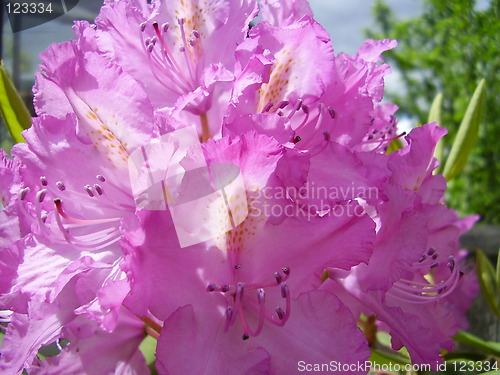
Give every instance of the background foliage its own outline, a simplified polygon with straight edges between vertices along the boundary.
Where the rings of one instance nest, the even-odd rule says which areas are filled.
[[[448,153],[473,92],[482,78],[486,79],[485,103],[478,143],[469,160],[466,170],[450,183],[448,194],[449,204],[464,214],[479,213],[484,222],[500,224],[500,211],[494,208],[500,206],[500,97],[497,92],[500,87],[500,0],[490,0],[485,6],[474,0],[422,0],[424,9],[421,16],[403,21],[397,20],[391,10],[382,0],[377,0],[374,10],[376,28],[366,32],[370,38],[398,38],[399,47],[384,54],[388,63],[401,74],[406,90],[399,92],[388,92],[388,98],[400,107],[399,115],[404,114],[417,117],[420,123],[426,122],[433,99],[439,92],[443,93],[442,125],[448,129],[450,135],[444,138],[444,154]]]

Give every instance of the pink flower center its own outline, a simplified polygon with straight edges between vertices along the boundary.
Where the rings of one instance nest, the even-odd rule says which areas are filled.
[[[433,281],[423,282],[412,280],[402,279],[396,282],[388,292],[389,295],[401,301],[415,303],[429,303],[440,299],[452,293],[456,287],[463,274],[454,257],[449,256],[446,264],[450,271],[449,276],[439,281],[431,280]],[[433,270],[441,266],[441,262],[439,261],[440,255],[434,248],[430,248],[427,253],[423,254],[421,258],[411,266],[418,272],[422,270],[424,274],[432,276],[429,278],[434,280]]]
[[[211,293],[219,293],[225,296],[227,300],[227,305],[225,313],[225,331],[235,324],[239,316],[243,330],[242,339],[246,340],[252,337],[258,336],[261,332],[266,321],[274,325],[281,327],[286,323],[290,316],[290,292],[286,281],[291,273],[289,267],[283,267],[280,272],[275,272],[273,281],[265,283],[250,284],[240,281],[230,284],[218,285],[211,282],[207,287],[207,291]],[[269,303],[266,304],[266,290],[279,288],[279,297],[285,301],[285,309],[279,306],[272,312],[268,307]],[[258,321],[256,327],[252,329],[247,318],[247,314],[251,314],[258,317]],[[234,267],[235,271],[235,279],[237,279],[237,272],[241,267],[240,263]]]
[[[63,202],[62,198],[71,200],[79,196],[86,196],[98,200],[97,204],[102,208],[114,212],[133,211],[133,206],[118,202],[105,194],[104,183],[106,183],[106,188],[116,193],[119,187],[109,182],[101,175],[97,175],[95,183],[82,186],[80,191],[69,189],[61,180],[51,184],[45,176],[40,176],[40,188],[36,191],[34,199],[27,199],[31,191],[30,187],[21,188],[18,194],[18,207],[24,216],[38,226],[39,231],[38,235],[55,244],[69,244],[95,251],[109,246],[121,240],[121,234],[119,228],[121,217],[110,217],[95,219],[76,218],[67,213],[63,208]],[[127,200],[133,200],[127,192],[121,190],[121,193],[127,196]],[[47,202],[50,195],[54,204]]]

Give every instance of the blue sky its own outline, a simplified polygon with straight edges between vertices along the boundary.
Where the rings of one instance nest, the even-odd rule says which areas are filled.
[[[364,30],[374,26],[373,18],[371,14],[375,0],[309,0],[317,21],[323,25],[330,34],[335,48],[335,52],[345,52],[350,54],[354,54],[359,46],[364,42]],[[422,9],[422,2],[418,0],[386,0],[386,3],[395,11],[399,18],[410,18],[420,13]]]

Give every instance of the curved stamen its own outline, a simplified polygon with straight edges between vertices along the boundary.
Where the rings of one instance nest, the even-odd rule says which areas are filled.
[[[111,245],[117,242],[121,239],[121,234],[118,229],[114,229],[105,234],[100,237],[100,232],[91,234],[90,237],[93,239],[86,239],[82,236],[78,238],[71,235],[69,231],[63,226],[59,212],[55,211],[55,219],[58,227],[60,231],[63,235],[66,241],[77,246],[90,247],[94,250],[99,250],[106,247]]]
[[[225,294],[228,298],[229,304],[225,311],[225,332],[235,323],[237,315],[239,316],[243,329],[243,334],[242,338],[245,340],[251,337],[259,335],[262,331],[265,320],[279,327],[284,326],[290,315],[290,294],[287,283],[283,281],[289,278],[290,272],[290,267],[282,267],[281,272],[274,272],[274,282],[262,284],[247,284],[240,281],[234,287],[227,284],[220,286],[215,283],[209,283],[206,288],[207,292],[220,292]],[[264,288],[268,287],[272,288],[280,286],[280,295],[286,302],[285,310],[280,308],[272,312],[266,308],[266,292]],[[246,311],[250,310],[258,316],[258,323],[254,330],[251,329],[247,319]],[[248,292],[250,290],[256,290],[256,298],[252,297]],[[241,268],[241,264],[237,264],[233,269],[237,268]]]
[[[180,27],[181,35],[185,51],[184,55],[188,68],[191,80],[191,82],[195,82],[196,81],[195,76],[195,72],[196,68],[193,61],[192,60],[188,55],[187,48],[188,50],[188,44],[186,40],[186,36],[184,26],[184,18],[179,18],[178,21]],[[191,46],[194,46],[194,41],[193,39],[193,45]]]
[[[118,222],[122,219],[118,217],[117,218],[95,219],[78,219],[70,216],[63,210],[62,205],[62,200],[58,198],[57,198],[53,200],[57,210],[57,211],[61,216],[67,220],[75,223],[88,224],[88,225],[95,224],[100,224],[114,222]]]
[[[447,264],[451,271],[450,275],[447,279],[435,284],[414,281],[403,279],[396,282],[388,292],[389,295],[395,298],[406,302],[421,303],[428,303],[444,297],[452,293],[457,285],[462,273],[456,265],[455,258],[450,255],[448,264]],[[431,263],[430,269],[437,267],[439,262]],[[431,257],[437,254],[434,250],[433,252],[428,253]]]
[[[255,331],[251,331],[248,327],[247,323],[248,332],[245,332],[251,336],[258,336],[262,331],[264,325],[266,313],[265,304],[265,293],[264,289],[259,289],[257,293],[258,302],[260,307],[259,310],[259,319],[257,327]]]
[[[161,54],[166,66],[162,65],[162,62],[153,54],[154,44],[151,44],[151,39],[148,38],[144,40],[142,31],[141,33],[142,47],[152,67],[151,71],[153,75],[156,79],[163,87],[172,92],[176,94],[181,95],[189,88],[183,85],[183,79],[176,71],[174,64],[171,61],[169,55],[169,51],[163,50],[162,54]],[[156,70],[162,71],[170,80],[175,86],[167,84],[157,75]],[[176,85],[180,90],[175,89]],[[176,77],[173,73],[177,73]]]

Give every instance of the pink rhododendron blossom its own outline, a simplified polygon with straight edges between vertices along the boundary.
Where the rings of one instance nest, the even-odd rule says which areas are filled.
[[[451,337],[460,329],[466,328],[466,322],[460,317],[471,304],[475,288],[469,284],[470,292],[464,292],[461,298],[461,306],[456,305],[456,294],[463,285],[461,279],[465,276],[466,269],[461,267],[459,261],[463,258],[458,241],[459,236],[472,225],[477,218],[471,217],[462,222],[455,214],[441,203],[445,187],[442,176],[431,174],[437,165],[433,155],[435,145],[446,131],[431,123],[411,132],[406,138],[409,145],[388,156],[387,167],[393,172],[385,187],[388,200],[378,206],[376,219],[379,224],[373,255],[369,263],[356,266],[350,271],[330,270],[330,278],[336,282],[327,284],[327,290],[334,290],[347,305],[368,315],[374,315],[387,326],[392,336],[392,346],[396,351],[405,345],[414,363],[429,363],[435,368],[439,362],[441,348],[451,351],[454,345]],[[380,273],[380,267],[388,267],[392,272]]]
[[[302,373],[299,363],[354,365],[341,373],[364,374],[370,369],[358,367],[370,357],[370,340],[359,327],[366,323],[389,334],[394,351],[406,347],[413,363],[438,365],[442,350],[453,350],[453,336],[467,325],[465,313],[477,292],[477,281],[465,264],[466,252],[460,249],[459,237],[472,226],[478,217],[461,218],[445,205],[446,180],[436,172],[435,145],[447,131],[432,123],[410,131],[397,152],[386,153],[391,142],[403,136],[397,132],[394,103],[382,103],[385,75],[391,71],[380,55],[398,44],[392,40],[367,40],[353,56],[336,52],[325,29],[316,22],[306,0],[152,0],[106,0],[94,25],[78,20],[74,27],[75,40],[51,46],[43,53],[34,91],[37,116],[23,134],[27,143],[15,145],[10,156],[0,150],[0,321],[5,332],[1,349],[0,370],[8,374],[146,374],[149,370],[140,346],[146,336],[157,341],[155,365],[158,374],[277,375]],[[56,355],[41,359],[39,349],[57,348]]]
[[[345,319],[341,325],[352,331],[351,342],[352,357],[338,357],[352,362],[363,361],[367,353],[354,322],[335,298],[314,290],[320,285],[320,275],[327,265],[336,265],[346,269],[369,258],[374,224],[366,215],[350,217],[320,216],[287,217],[277,225],[266,220],[265,208],[267,203],[282,207],[287,205],[286,201],[270,198],[260,192],[282,187],[282,183],[274,173],[286,150],[271,138],[250,132],[240,137],[210,142],[203,149],[208,162],[229,162],[240,166],[245,183],[249,210],[248,218],[235,229],[207,244],[180,250],[173,235],[169,216],[164,213],[144,214],[128,230],[130,261],[127,267],[134,278],[134,287],[126,303],[140,315],[148,308],[156,317],[166,322],[159,339],[159,353],[165,353],[160,362],[166,373],[184,373],[194,365],[186,359],[194,354],[200,367],[211,373],[231,374],[231,367],[223,368],[224,358],[233,358],[235,367],[241,362],[264,373],[279,373],[293,371],[297,361],[283,357],[279,342],[291,334],[301,339],[294,344],[289,344],[290,351],[300,353],[303,347],[300,341],[315,346],[315,337],[326,335],[321,345],[325,349],[309,351],[307,360],[312,362],[325,361],[342,353],[332,348],[336,345],[324,330],[338,330],[339,321],[320,318],[328,316],[328,309],[338,310],[338,319]],[[185,352],[179,344],[185,340],[193,345],[190,352]],[[161,291],[153,291],[152,285],[171,285]],[[193,335],[185,336],[186,325],[193,325]],[[214,354],[204,353],[207,344],[214,348]],[[357,242],[352,240],[354,233],[364,233]],[[312,301],[325,299],[325,303],[315,307]],[[250,348],[255,348],[255,353],[249,354]],[[333,250],[330,243],[338,244]]]
[[[196,120],[189,113],[201,117],[195,122],[200,124],[200,133],[205,140],[212,134],[216,134],[220,129],[220,122],[225,110],[224,102],[231,90],[231,83],[234,79],[235,49],[244,39],[248,31],[249,23],[257,15],[257,3],[252,0],[213,0],[201,2],[191,0],[146,2],[146,0],[106,1],[96,22],[99,30],[97,39],[100,50],[115,60],[143,86],[156,108],[161,108],[171,114],[179,115],[179,111],[183,111],[180,117],[191,122]]]

